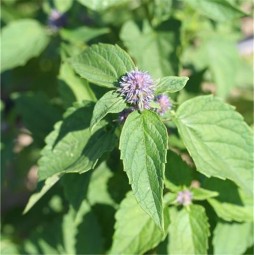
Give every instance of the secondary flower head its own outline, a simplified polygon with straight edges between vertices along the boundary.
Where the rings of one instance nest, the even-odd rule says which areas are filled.
[[[67,15],[63,14],[57,10],[56,9],[52,9],[48,19],[48,24],[52,29],[56,31],[57,30],[62,27],[66,25],[66,20],[67,22],[66,16]]]
[[[177,196],[177,202],[182,205],[190,205],[192,201],[192,193],[188,190],[182,190],[184,191],[180,191]]]
[[[172,105],[170,101],[169,100],[168,96],[161,94],[163,95],[158,95],[156,99],[156,100],[159,104],[160,108],[156,110],[158,111],[157,112],[161,115],[165,114],[166,111],[170,109]]]
[[[154,83],[150,75],[146,72],[144,72],[136,70],[132,70],[126,74],[122,77],[119,83],[120,87],[118,90],[120,94],[124,97],[126,102],[131,104],[137,107],[141,110],[146,109],[150,109],[150,105],[149,104],[154,98]]]

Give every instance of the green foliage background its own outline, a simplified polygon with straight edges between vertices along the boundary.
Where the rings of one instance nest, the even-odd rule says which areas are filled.
[[[253,199],[249,192],[254,189],[250,170],[253,166],[253,147],[251,130],[253,126],[253,53],[245,54],[242,41],[254,33],[248,29],[252,20],[253,0],[34,0],[1,0],[1,80],[2,86],[1,109],[2,130],[1,151],[1,183],[2,199],[1,254],[215,254],[253,254]],[[123,134],[119,146],[118,131],[106,124],[116,121],[118,112],[125,108],[125,104],[111,90],[121,75],[136,66],[150,73],[158,85],[157,93],[170,92],[175,111],[174,122],[165,120],[168,131],[168,149],[165,171],[164,205],[171,207],[156,206],[151,217],[143,209],[148,207],[148,201],[137,201],[132,194],[129,182],[133,173],[129,158],[125,158],[125,150],[131,150],[138,142],[130,131],[133,127],[139,135],[150,128],[135,129],[140,120],[134,112],[128,128],[123,128]],[[193,193],[194,204],[187,208],[181,208],[175,204],[177,192],[188,187]],[[53,8],[66,15],[66,26],[56,29],[49,25],[48,18]],[[151,127],[157,126],[155,118],[149,111],[142,114],[151,121]],[[147,187],[134,182],[132,186],[133,190],[143,192]],[[154,172],[148,165],[136,164],[137,169]],[[168,76],[189,76],[189,81],[185,78],[177,78],[170,83]],[[133,143],[127,149],[125,139],[133,136]],[[220,141],[212,144],[212,139],[220,133]],[[166,155],[162,146],[160,158],[164,161]],[[103,52],[98,43],[108,44]],[[99,53],[104,62],[95,62]],[[152,190],[164,188],[151,184]],[[163,231],[158,228],[164,220],[165,224]],[[162,136],[166,135],[164,129],[158,127]],[[42,190],[29,200],[30,194]],[[155,142],[160,147],[159,137]],[[217,99],[208,94],[217,95]],[[217,113],[213,114],[211,106]],[[128,55],[120,49],[125,49]]]

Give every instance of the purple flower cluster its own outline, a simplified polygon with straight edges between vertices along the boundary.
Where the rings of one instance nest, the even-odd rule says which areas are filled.
[[[156,99],[156,100],[159,104],[160,108],[158,110],[157,108],[157,112],[161,115],[164,115],[165,114],[167,110],[171,109],[172,104],[170,102],[168,96],[162,94],[162,95],[157,96]]]
[[[191,204],[192,202],[192,193],[188,190],[182,190],[184,191],[180,191],[177,196],[177,201],[179,204],[184,205],[186,206]]]
[[[120,95],[124,97],[126,102],[131,104],[135,107],[141,110],[146,109],[150,109],[150,103],[154,98],[154,84],[153,80],[150,75],[146,72],[139,71],[137,70],[133,70],[128,73],[122,77],[120,82],[119,83],[120,87],[118,90],[120,94]]]
[[[56,9],[52,9],[48,19],[48,23],[49,27],[55,31],[56,31],[60,28],[66,25],[67,19],[66,15],[64,14],[63,14],[57,10]]]

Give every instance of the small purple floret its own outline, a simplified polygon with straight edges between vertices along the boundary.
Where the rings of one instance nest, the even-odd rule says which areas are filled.
[[[157,112],[161,115],[165,114],[167,110],[171,109],[172,104],[171,103],[169,100],[168,96],[161,94],[163,95],[158,95],[156,99],[156,100],[159,104],[160,108],[156,110],[158,111]]]
[[[177,196],[177,201],[179,204],[184,205],[186,206],[191,204],[192,202],[192,193],[188,190],[182,190],[184,191],[180,191]]]
[[[57,10],[56,9],[52,9],[48,19],[48,24],[53,30],[57,30],[62,27],[66,25],[66,23],[67,19],[65,14],[63,14]]]
[[[138,71],[139,70],[134,70],[129,72],[121,78],[121,80],[119,83],[120,87],[118,91],[124,98],[126,102],[131,104],[141,110],[146,109],[150,109],[150,103],[154,98],[154,83],[150,75],[146,72]]]

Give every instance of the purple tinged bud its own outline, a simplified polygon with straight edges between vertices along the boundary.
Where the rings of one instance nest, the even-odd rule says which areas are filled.
[[[141,110],[146,109],[150,109],[150,105],[149,104],[154,98],[154,83],[150,75],[146,72],[139,71],[137,70],[133,70],[122,76],[122,77],[119,83],[120,87],[118,91],[122,97],[123,96],[126,102],[131,104]]]
[[[119,115],[119,123],[123,124],[127,118],[130,113],[136,109],[133,108],[128,108],[130,109],[126,109],[122,111]]]
[[[164,115],[167,111],[167,110],[171,109],[172,104],[171,103],[169,100],[168,96],[161,94],[163,95],[158,95],[156,99],[156,100],[159,104],[160,108],[158,110],[157,108],[157,112],[161,115]]]
[[[180,191],[177,196],[177,202],[182,205],[186,206],[191,204],[192,202],[192,193],[188,190],[182,190],[184,191]]]
[[[57,10],[56,9],[52,9],[48,19],[48,24],[52,29],[56,31],[60,28],[66,25],[66,20],[67,22],[66,16],[67,15],[63,14]]]

